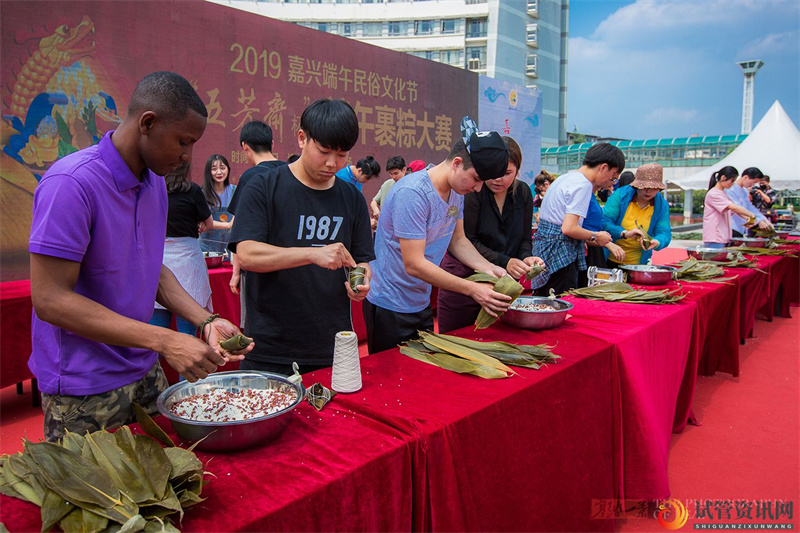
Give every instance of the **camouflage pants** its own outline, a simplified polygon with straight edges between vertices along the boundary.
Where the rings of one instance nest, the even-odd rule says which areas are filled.
[[[103,428],[111,430],[136,421],[132,403],[139,403],[150,415],[157,412],[156,401],[160,393],[167,388],[168,383],[158,360],[146,376],[135,382],[117,389],[96,395],[74,396],[42,393],[42,407],[44,414],[44,436],[47,441],[54,442],[62,438],[68,431],[81,434]]]

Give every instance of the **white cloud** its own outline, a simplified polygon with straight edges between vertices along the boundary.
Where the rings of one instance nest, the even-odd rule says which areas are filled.
[[[680,125],[685,124],[690,124],[696,121],[699,116],[699,112],[694,109],[682,109],[674,107],[665,107],[652,110],[643,117],[646,123],[652,125],[676,124]]]
[[[798,50],[798,43],[800,43],[800,31],[796,30],[778,33],[772,33],[747,43],[737,55],[742,60],[761,57],[778,53],[789,52],[796,54]]]
[[[589,37],[571,37],[569,52],[569,97],[568,122],[577,124],[583,132],[630,138],[646,138],[682,136],[692,133],[707,135],[738,133],[741,115],[741,74],[734,62],[749,59],[763,59],[768,65],[759,75],[756,108],[778,99],[789,109],[798,109],[797,70],[800,36],[800,2],[796,0],[638,0],[617,10],[599,23]]]

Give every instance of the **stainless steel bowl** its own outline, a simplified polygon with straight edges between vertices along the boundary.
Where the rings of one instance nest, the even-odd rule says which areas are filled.
[[[501,315],[501,321],[511,326],[524,329],[533,330],[550,329],[558,327],[565,321],[568,311],[572,309],[573,305],[569,302],[559,299],[551,299],[546,297],[524,296],[519,296],[512,304],[508,311]],[[552,311],[527,311],[516,309],[513,307],[525,304],[531,304],[546,305],[552,308]]]
[[[722,249],[701,247],[699,248],[693,248],[687,249],[688,255],[698,260],[715,261],[726,261],[728,258],[728,250]]]
[[[777,229],[776,227],[775,238],[783,239],[787,239],[788,238],[790,234],[790,230],[785,230]]]
[[[662,285],[670,282],[673,278],[674,274],[677,270],[675,267],[651,265],[620,265],[620,268],[625,271],[627,283],[650,285]]]
[[[198,449],[216,452],[226,452],[245,449],[265,444],[278,437],[284,430],[292,417],[287,415],[304,399],[306,389],[301,385],[292,383],[285,376],[259,371],[230,371],[211,374],[206,378],[196,382],[181,381],[162,392],[157,401],[157,407],[160,413],[170,420],[177,434],[183,439],[193,442],[202,441],[197,444]],[[177,402],[190,396],[208,393],[213,388],[222,388],[234,391],[245,389],[285,390],[293,388],[297,393],[297,400],[284,410],[265,416],[248,420],[227,422],[204,422],[191,420],[179,417],[171,412],[172,406]]]
[[[222,265],[225,254],[216,252],[203,252],[207,268],[218,268]]]
[[[757,248],[765,248],[770,240],[766,238],[764,238],[733,237],[731,241],[731,246],[743,246]]]

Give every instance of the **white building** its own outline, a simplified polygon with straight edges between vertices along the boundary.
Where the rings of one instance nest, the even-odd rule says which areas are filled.
[[[358,40],[367,43],[455,66],[523,86],[539,88],[543,95],[542,132],[542,148],[566,143],[568,21],[570,0],[208,0],[221,4]]]

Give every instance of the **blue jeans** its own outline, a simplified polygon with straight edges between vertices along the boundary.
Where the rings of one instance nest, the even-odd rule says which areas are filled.
[[[173,315],[173,313],[164,309],[154,309],[154,313],[152,318],[149,323],[152,325],[158,326],[166,328],[170,328]],[[194,336],[196,332],[196,328],[193,324],[178,316],[176,316],[177,331]]]
[[[721,249],[726,247],[726,243],[705,242],[704,243],[704,247],[709,248],[717,249]]]

